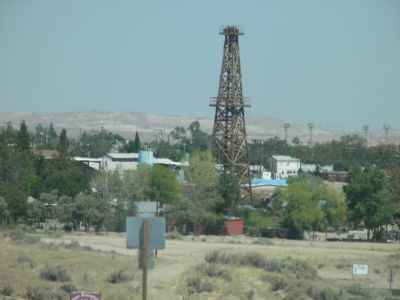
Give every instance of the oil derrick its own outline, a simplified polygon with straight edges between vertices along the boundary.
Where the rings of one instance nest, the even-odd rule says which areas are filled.
[[[239,40],[239,35],[243,35],[243,31],[238,26],[227,26],[220,29],[220,34],[225,36],[223,57],[219,85],[218,97],[210,99],[210,106],[215,108],[215,117],[212,138],[212,148],[215,158],[223,165],[224,171],[233,175],[238,183],[242,186],[251,194],[251,185],[248,152],[247,136],[245,126],[244,108],[250,106],[249,100],[243,98],[242,87],[242,77],[240,63]]]

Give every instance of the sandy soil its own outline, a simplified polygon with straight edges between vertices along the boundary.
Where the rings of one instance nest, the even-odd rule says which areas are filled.
[[[353,280],[351,269],[352,263],[365,263],[369,264],[370,274],[366,280],[369,287],[387,288],[386,275],[387,270],[390,266],[390,255],[394,253],[400,253],[400,244],[352,243],[329,242],[274,240],[274,245],[256,245],[251,243],[255,240],[247,237],[223,237],[206,237],[197,237],[193,242],[189,236],[183,240],[166,240],[166,249],[158,251],[158,258],[156,258],[154,270],[149,270],[148,279],[148,291],[149,299],[160,299],[160,295],[165,299],[176,299],[174,292],[183,273],[192,266],[201,263],[207,253],[215,249],[226,249],[238,251],[258,251],[270,257],[279,258],[292,257],[306,260],[319,269],[319,273],[322,278],[340,280]],[[45,242],[69,242],[73,240],[77,241],[82,245],[87,245],[102,251],[114,251],[121,254],[132,255],[132,264],[136,269],[137,250],[126,250],[126,240],[124,234],[106,234],[102,235],[86,234],[66,234],[61,239],[41,238]],[[400,282],[395,282],[392,288],[400,288]]]

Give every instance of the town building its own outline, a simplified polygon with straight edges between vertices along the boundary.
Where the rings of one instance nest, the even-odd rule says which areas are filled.
[[[300,163],[300,159],[282,155],[275,155],[270,158],[269,162],[271,168],[272,176],[277,179],[286,179],[290,176],[297,176],[300,169],[301,164]]]

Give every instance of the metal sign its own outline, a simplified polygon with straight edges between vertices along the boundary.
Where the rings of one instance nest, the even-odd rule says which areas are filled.
[[[145,201],[137,201],[139,202],[135,202],[136,208],[137,208],[136,213],[137,216],[146,217],[157,216],[157,202]]]
[[[126,243],[128,249],[137,249],[141,248],[140,245],[143,240],[143,221],[146,220],[149,222],[149,235],[148,248],[153,250],[158,249],[165,249],[165,235],[166,221],[164,217],[128,217],[126,222],[127,240],[127,245]]]
[[[72,292],[70,295],[70,300],[101,300],[101,293],[97,292]]]
[[[147,250],[147,268],[150,269],[154,269],[154,250]],[[144,253],[145,253],[144,249],[139,249],[138,256],[137,264],[139,269],[143,269],[144,267]]]
[[[353,264],[353,275],[368,275],[368,265],[362,264]]]

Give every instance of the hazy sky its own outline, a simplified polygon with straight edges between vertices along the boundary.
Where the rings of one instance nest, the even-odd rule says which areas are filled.
[[[214,116],[214,110],[208,106],[209,98],[217,95],[219,75],[222,59],[223,36],[218,35],[220,24],[241,24],[246,32],[240,39],[244,95],[252,98],[252,108],[245,113],[295,120],[303,120],[321,125],[330,125],[360,129],[363,124],[370,124],[372,129],[381,127],[384,122],[400,129],[400,0],[344,0],[340,1],[306,0],[247,1],[185,0],[136,1],[100,0],[0,0],[0,111],[30,111],[37,113],[75,111],[131,111],[188,116]]]

